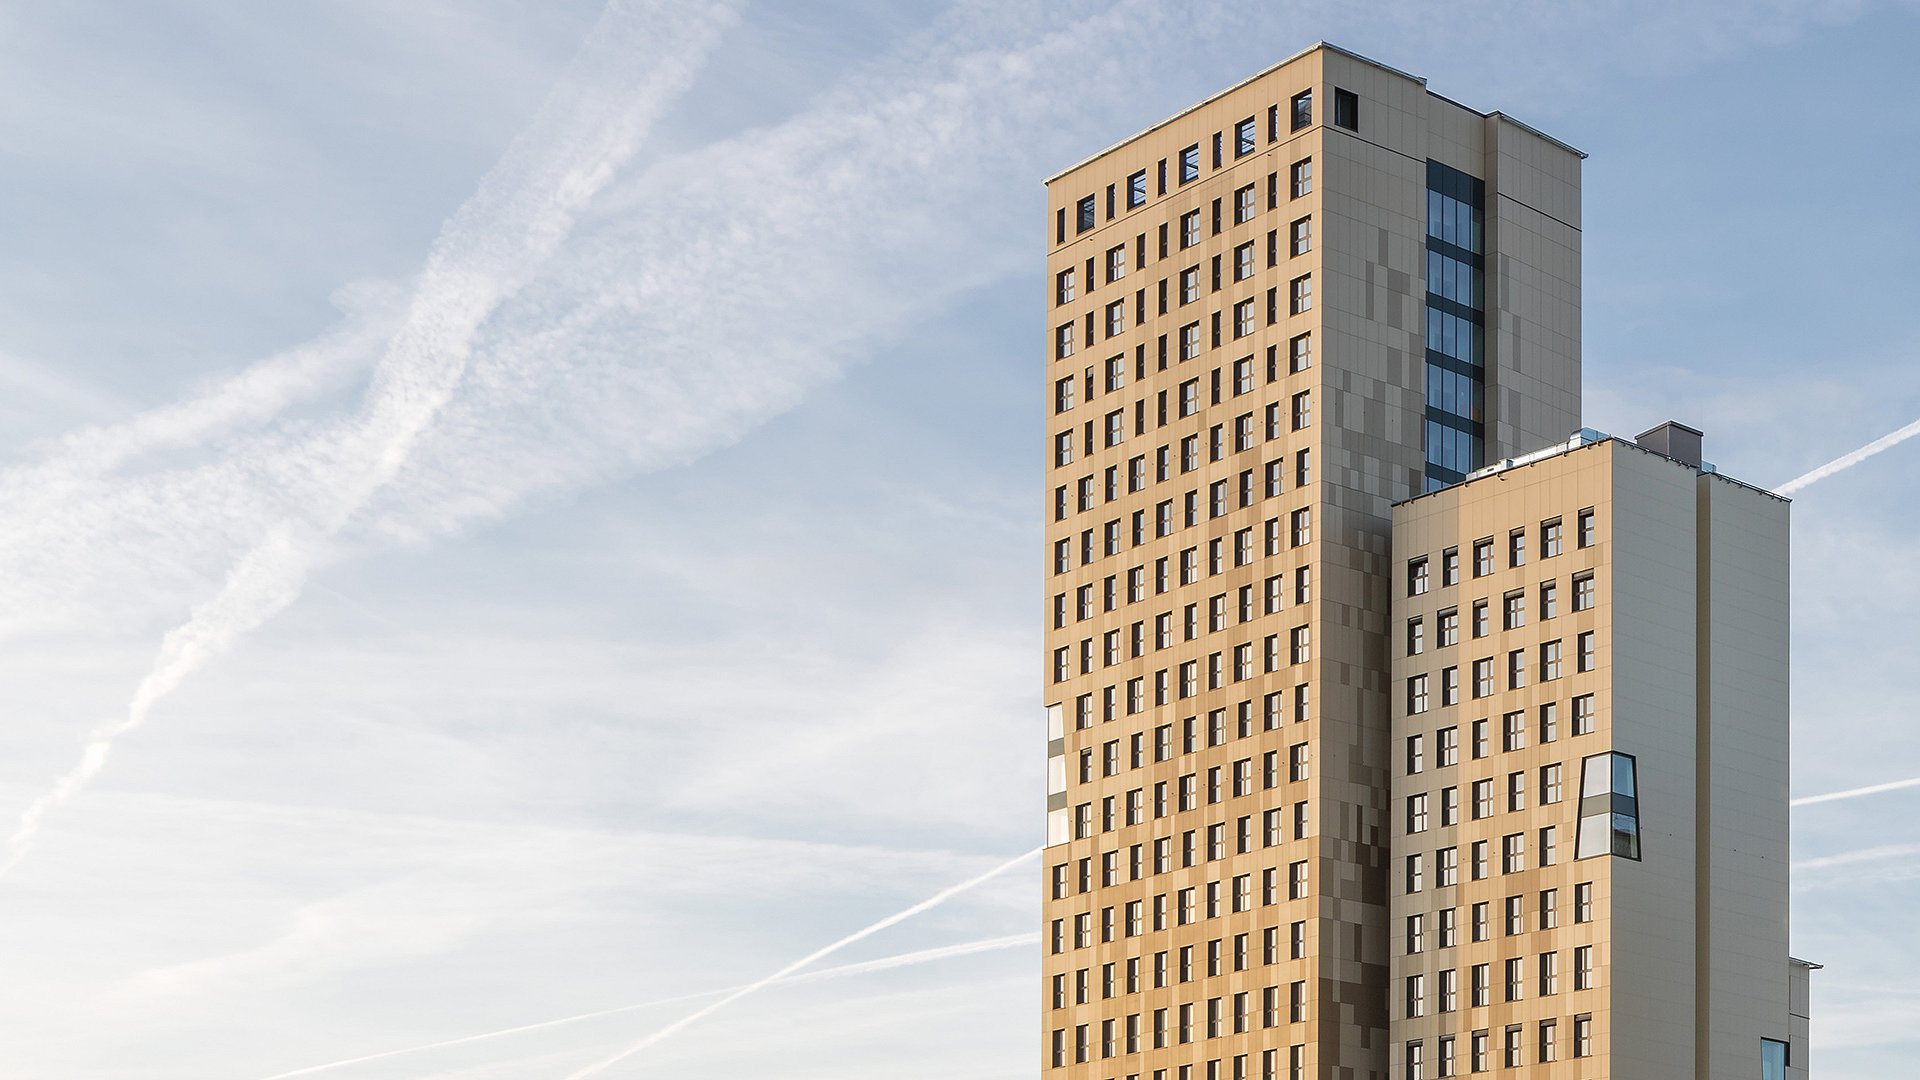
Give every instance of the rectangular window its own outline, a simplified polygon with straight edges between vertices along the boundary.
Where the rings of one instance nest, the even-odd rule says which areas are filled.
[[[1077,205],[1076,228],[1076,235],[1090,230],[1095,227],[1097,218],[1097,206],[1095,196],[1090,195],[1080,199]]]
[[[1311,334],[1301,334],[1290,339],[1289,354],[1290,358],[1289,373],[1301,373],[1312,366]]]
[[[1147,172],[1143,169],[1132,174],[1126,180],[1126,207],[1130,210],[1135,209],[1145,204],[1147,200]]]
[[[1289,287],[1289,314],[1294,315],[1302,314],[1312,309],[1312,286],[1311,275],[1303,275],[1291,280]]]
[[[1180,151],[1179,160],[1178,183],[1182,185],[1198,179],[1200,174],[1200,148],[1197,143]]]
[[[1290,197],[1296,199],[1311,193],[1313,189],[1313,165],[1311,157],[1293,163],[1290,168]]]
[[[1577,517],[1577,543],[1580,548],[1588,548],[1597,543],[1597,529],[1594,509],[1588,508],[1580,511]]]
[[[1238,339],[1252,334],[1256,328],[1254,305],[1254,299],[1246,299],[1235,304],[1233,310],[1233,338]]]
[[[1576,697],[1572,700],[1573,723],[1573,735],[1578,736],[1592,733],[1594,729],[1595,713],[1594,696],[1589,694]]]
[[[1540,677],[1543,682],[1561,678],[1561,642],[1556,640],[1541,644],[1540,651]],[[1591,638],[1584,634],[1580,636],[1582,648],[1580,671],[1590,670],[1586,665],[1586,653],[1584,647]]]
[[[1525,565],[1527,549],[1526,544],[1526,535],[1524,529],[1511,530],[1509,537],[1508,565],[1511,569]]]
[[[1493,540],[1489,538],[1476,541],[1473,545],[1473,576],[1477,578],[1489,575],[1494,571],[1493,550]]]
[[[1430,582],[1428,557],[1423,556],[1409,561],[1407,565],[1407,596],[1423,595],[1429,591]]]
[[[1312,97],[1313,91],[1309,89],[1292,96],[1290,103],[1291,131],[1298,131],[1310,126],[1313,122]]]
[[[1334,112],[1333,121],[1335,125],[1357,132],[1359,128],[1359,99],[1356,93],[1347,90],[1336,88],[1334,92]]]
[[[1502,842],[1502,874],[1508,874],[1522,872],[1526,869],[1524,833],[1503,835]]]
[[[1200,243],[1201,235],[1200,210],[1195,210],[1182,215],[1179,222],[1180,226],[1180,248],[1184,250]]]
[[[1252,220],[1257,211],[1256,188],[1252,183],[1235,190],[1233,220],[1235,226]]]
[[[1199,322],[1193,322],[1181,328],[1179,332],[1179,360],[1184,361],[1191,360],[1198,356],[1201,349]],[[1197,384],[1195,384],[1195,394],[1190,397],[1183,396],[1182,407],[1197,409]],[[1191,411],[1182,411],[1181,416],[1191,415]]]
[[[1295,257],[1306,254],[1312,250],[1312,218],[1308,216],[1292,221],[1289,230],[1289,255]]]

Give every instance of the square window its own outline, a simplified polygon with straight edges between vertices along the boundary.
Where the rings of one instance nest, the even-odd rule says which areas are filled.
[[[1424,556],[1409,561],[1407,577],[1408,581],[1408,596],[1423,595],[1429,591],[1430,579],[1428,558]],[[1410,654],[1419,651],[1410,649]]]

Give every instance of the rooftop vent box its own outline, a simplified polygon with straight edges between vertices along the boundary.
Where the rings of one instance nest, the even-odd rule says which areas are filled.
[[[1636,445],[1698,469],[1702,464],[1703,432],[1675,421],[1669,421],[1636,436]]]

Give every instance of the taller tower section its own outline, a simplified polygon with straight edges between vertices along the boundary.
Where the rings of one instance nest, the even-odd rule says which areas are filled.
[[[1426,91],[1424,82],[1323,43],[1049,180],[1045,658],[1049,769],[1042,1058],[1049,1078],[1375,1080],[1388,1068],[1391,506],[1492,462],[1562,440],[1579,426],[1579,152],[1497,113],[1483,114]]]

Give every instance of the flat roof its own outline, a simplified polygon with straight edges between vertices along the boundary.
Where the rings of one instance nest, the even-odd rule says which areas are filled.
[[[1720,472],[1713,462],[1701,462],[1699,466],[1692,466],[1633,441],[1590,428],[1583,427],[1566,440],[1523,455],[1504,459],[1470,472],[1459,482],[1392,503],[1396,507],[1446,492],[1484,478],[1498,475],[1512,469],[1532,464],[1590,446],[1611,442],[1675,462],[1698,472],[1788,503],[1792,500],[1775,492],[1737,479]]]
[[[1502,112],[1483,112],[1427,89],[1427,80],[1329,42],[1322,40],[1257,72],[1155,124],[1119,141],[1096,153],[1046,178],[1042,185],[1048,185],[1081,168],[1216,101],[1317,50],[1328,50],[1416,82],[1430,95],[1485,118],[1499,118],[1584,159],[1588,157],[1586,153]]]

